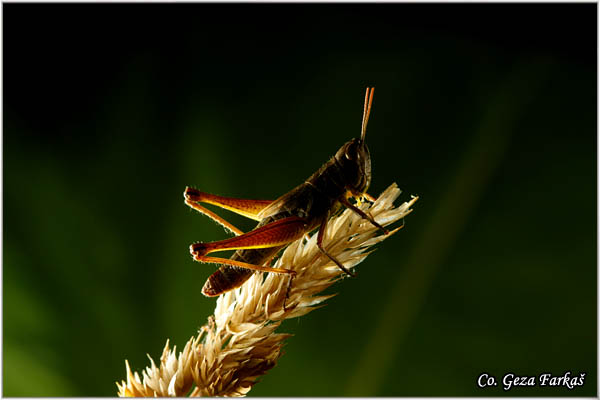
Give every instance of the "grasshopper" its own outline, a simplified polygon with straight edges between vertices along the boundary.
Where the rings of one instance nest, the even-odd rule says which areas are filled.
[[[221,265],[219,269],[210,276],[203,287],[202,292],[207,297],[217,296],[240,286],[256,271],[290,275],[290,284],[297,272],[284,268],[275,268],[265,265],[282,249],[318,227],[317,245],[321,252],[337,265],[347,275],[354,276],[354,273],[349,270],[323,247],[323,237],[328,220],[341,206],[347,207],[387,234],[387,230],[379,224],[369,215],[350,202],[350,198],[372,201],[376,200],[366,192],[371,182],[371,166],[370,155],[365,140],[365,136],[373,99],[374,88],[367,88],[365,98],[360,138],[354,138],[343,145],[330,160],[304,182],[276,200],[250,200],[226,197],[209,194],[187,186],[184,193],[185,204],[212,219],[237,236],[216,242],[198,242],[190,245],[190,253],[195,261]],[[246,234],[218,215],[199,204],[205,203],[217,206],[258,221],[257,227]],[[210,253],[227,250],[237,250],[229,259],[209,256]]]

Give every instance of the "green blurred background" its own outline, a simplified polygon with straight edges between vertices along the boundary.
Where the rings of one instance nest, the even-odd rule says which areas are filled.
[[[597,394],[596,139],[596,4],[554,5],[501,4],[253,5],[180,4],[172,5],[74,5],[4,4],[3,269],[3,395],[8,396],[115,396],[115,381],[125,378],[124,359],[137,371],[148,365],[147,352],[157,360],[167,338],[180,349],[212,312],[215,301],[201,296],[200,288],[214,268],[191,261],[189,243],[227,238],[222,228],[183,205],[182,191],[188,184],[212,193],[237,197],[274,199],[304,180],[346,141],[359,134],[365,86],[377,87],[367,136],[373,164],[372,194],[376,195],[395,181],[403,190],[402,201],[421,196],[403,229],[358,267],[358,278],[346,279],[329,290],[340,293],[324,308],[284,324],[280,331],[294,333],[278,365],[250,392],[250,396],[552,396]],[[477,388],[476,378],[485,371],[500,380],[506,372],[526,376],[587,372],[583,388]],[[250,230],[254,223],[223,211],[234,224]]]

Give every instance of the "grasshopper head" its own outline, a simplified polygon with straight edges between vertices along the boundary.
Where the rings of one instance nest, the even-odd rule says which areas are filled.
[[[355,138],[343,145],[338,151],[335,156],[337,162],[341,169],[341,173],[347,188],[354,196],[362,196],[367,190],[371,181],[371,162],[368,148],[364,140]]]

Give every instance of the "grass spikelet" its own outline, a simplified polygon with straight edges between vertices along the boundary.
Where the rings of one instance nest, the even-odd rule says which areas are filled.
[[[307,240],[301,239],[288,246],[273,267],[292,269],[297,273],[287,296],[289,277],[278,274],[256,273],[241,287],[218,297],[214,313],[196,337],[192,337],[177,356],[175,347],[171,350],[167,341],[158,365],[150,358],[151,364],[141,374],[133,373],[126,360],[126,380],[117,384],[119,396],[149,397],[214,396],[245,396],[258,378],[274,367],[280,356],[284,340],[292,335],[275,332],[283,320],[302,316],[321,306],[324,301],[335,295],[318,295],[343,276],[337,266],[319,251],[316,242],[317,232]],[[372,251],[371,247],[389,237],[351,210],[347,209],[330,220],[324,235],[323,246],[349,269],[362,262]],[[395,208],[393,204],[401,192],[393,183],[373,204],[364,203],[359,206],[362,210],[371,214],[380,225],[387,226],[403,218],[411,212],[411,206],[419,198],[415,197]]]

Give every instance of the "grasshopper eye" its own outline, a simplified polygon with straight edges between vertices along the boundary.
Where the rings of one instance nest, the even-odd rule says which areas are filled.
[[[354,160],[357,159],[357,152],[356,145],[353,143],[352,143],[348,145],[345,150],[345,155],[346,159],[350,160]]]

